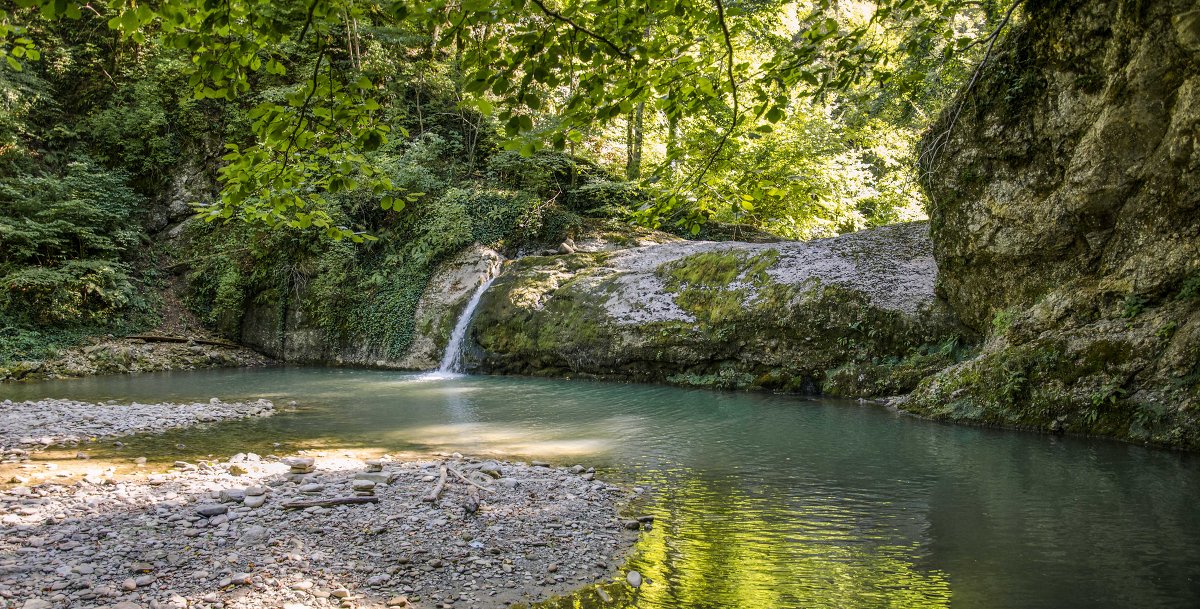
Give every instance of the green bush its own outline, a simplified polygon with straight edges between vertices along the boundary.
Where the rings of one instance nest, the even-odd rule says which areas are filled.
[[[560,193],[565,194],[586,184],[599,181],[618,181],[617,177],[589,161],[560,152],[550,151],[540,151],[527,157],[512,151],[504,151],[491,156],[486,163],[487,176],[505,186],[515,189],[529,191],[547,200]]]
[[[584,214],[595,216],[623,218],[631,211],[649,203],[649,197],[638,184],[631,182],[608,180],[597,180],[582,185],[569,192],[566,198],[566,208]]]
[[[63,175],[17,175],[0,181],[0,239],[5,245],[0,256],[0,306],[9,317],[39,324],[65,325],[97,322],[145,304],[131,275],[131,259],[145,238],[140,226],[139,211],[145,200],[126,185],[127,176],[121,172],[104,170],[87,161],[69,163]]]

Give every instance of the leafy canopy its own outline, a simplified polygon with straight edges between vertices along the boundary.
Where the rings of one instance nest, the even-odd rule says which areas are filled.
[[[507,148],[528,156],[549,145],[560,150],[582,142],[591,130],[623,118],[646,105],[672,119],[709,113],[714,135],[703,157],[692,162],[659,205],[695,231],[705,216],[682,209],[680,191],[704,187],[711,168],[739,137],[765,134],[786,118],[798,93],[813,98],[874,83],[903,89],[921,81],[920,71],[905,61],[914,48],[945,61],[977,45],[978,32],[961,28],[955,17],[982,4],[974,0],[882,0],[865,6],[870,17],[853,23],[837,17],[840,3],[824,0],[788,5],[801,13],[797,30],[787,38],[772,33],[766,23],[784,4],[770,0],[500,0],[415,0],[387,2],[356,0],[174,0],[162,2],[123,0],[84,4],[63,0],[16,0],[16,10],[0,11],[0,55],[10,71],[39,58],[36,41],[27,36],[32,19],[78,19],[87,11],[101,17],[130,44],[160,43],[190,53],[190,84],[196,99],[255,100],[250,113],[253,140],[227,144],[220,201],[199,210],[208,220],[239,218],[271,225],[321,229],[333,238],[367,239],[371,236],[339,224],[329,210],[329,197],[363,188],[371,191],[384,209],[399,210],[421,194],[399,190],[371,156],[393,136],[380,100],[376,59],[359,46],[359,27],[382,31],[402,29],[424,37],[427,57],[452,60],[463,75],[461,104],[496,118],[505,131]],[[277,99],[253,96],[276,77],[302,75],[301,84]],[[735,202],[749,212],[753,198],[771,190],[768,184]]]

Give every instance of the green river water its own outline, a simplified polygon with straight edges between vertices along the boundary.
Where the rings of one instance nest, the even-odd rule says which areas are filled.
[[[605,478],[646,486],[654,499],[645,509],[657,517],[654,530],[644,533],[630,564],[648,579],[639,591],[618,597],[617,606],[648,609],[698,607],[747,608],[1117,608],[1200,608],[1200,456],[1103,441],[942,425],[851,402],[763,394],[710,392],[666,387],[504,377],[463,376],[437,379],[410,373],[342,369],[272,368],[117,376],[0,387],[0,399],[58,397],[147,401],[270,398],[279,406],[296,399],[299,408],[267,419],[228,423],[133,440],[124,454],[166,460],[253,450],[264,454],[306,448],[457,452],[596,466]],[[564,600],[554,606],[591,606],[591,594]]]

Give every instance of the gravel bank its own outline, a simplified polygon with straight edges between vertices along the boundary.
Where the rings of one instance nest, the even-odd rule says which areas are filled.
[[[114,402],[92,403],[57,399],[17,402],[6,400],[0,403],[0,448],[6,449],[6,457],[11,458],[14,454],[11,449],[57,445],[73,445],[92,437],[96,438],[147,432],[158,432],[200,423],[252,417],[270,416],[276,410],[269,400],[227,403],[214,398],[206,403],[177,404],[173,403],[143,404],[138,403],[120,404]]]
[[[637,521],[621,521],[616,506],[630,498],[625,490],[594,479],[592,471],[452,457],[422,461],[366,461],[344,458],[264,458],[240,454],[223,463],[176,463],[176,471],[126,483],[96,474],[76,484],[10,488],[0,496],[0,597],[15,607],[46,609],[53,607],[173,608],[196,607],[494,607],[563,593],[591,582],[610,580],[636,537]],[[336,498],[378,502],[288,510],[287,503]],[[427,499],[441,478],[442,466],[449,474],[436,501]]]

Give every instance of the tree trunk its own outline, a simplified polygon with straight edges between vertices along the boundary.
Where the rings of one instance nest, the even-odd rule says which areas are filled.
[[[627,178],[632,181],[641,177],[642,152],[644,137],[644,102],[639,102],[636,107],[633,114],[629,120],[627,131]]]
[[[677,174],[678,161],[676,157],[679,153],[678,146],[678,125],[679,121],[677,115],[668,115],[668,127],[666,147],[666,152],[669,171],[672,178]]]

